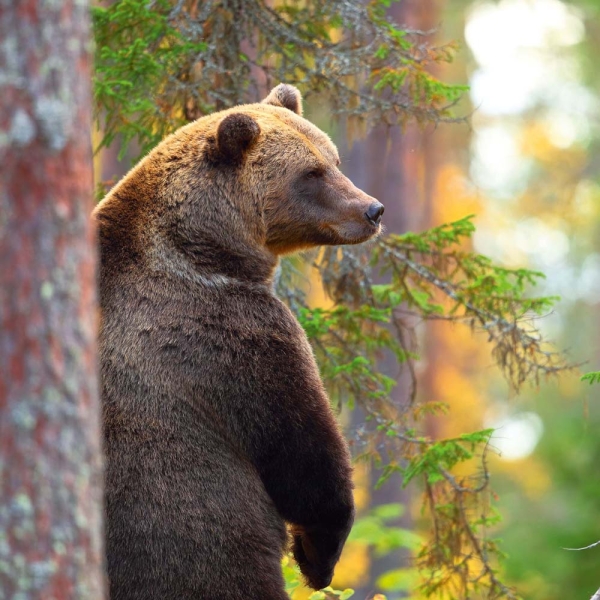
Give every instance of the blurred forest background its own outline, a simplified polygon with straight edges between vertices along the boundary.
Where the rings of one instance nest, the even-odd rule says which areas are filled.
[[[93,22],[96,39],[95,99],[98,119],[93,133],[95,182],[98,198],[170,129],[216,108],[262,98],[283,73],[305,93],[305,115],[332,136],[340,149],[343,170],[355,184],[385,204],[384,223],[392,241],[359,254],[311,255],[284,263],[278,288],[306,327],[357,455],[371,459],[356,463],[358,521],[336,573],[335,590],[354,589],[354,598],[494,598],[545,600],[591,597],[600,585],[600,547],[571,552],[600,539],[598,499],[600,495],[600,411],[597,388],[580,381],[581,372],[600,369],[600,73],[595,62],[600,52],[600,2],[596,0],[513,0],[481,1],[404,0],[400,2],[331,2],[331,10],[310,2],[122,2],[97,4]],[[415,84],[418,89],[392,117],[385,102],[361,105],[363,99],[320,75],[344,68],[330,54],[317,52],[307,41],[342,37],[353,17],[358,32],[362,15],[346,9],[357,4],[374,8],[369,17],[379,28],[395,22],[393,49],[369,48],[370,56],[351,55],[376,70],[385,95]],[[217,67],[206,60],[202,69],[168,70],[191,54],[212,53],[211,44],[192,30],[164,56],[162,13],[173,23],[184,13],[213,24],[206,37],[236,40],[236,53]],[[567,349],[567,362],[584,366],[546,378],[563,364],[533,342],[531,362],[543,364],[521,375],[528,358],[515,351],[516,363],[493,322],[508,316],[521,323],[514,339],[536,329],[559,350]],[[282,44],[270,72],[254,62],[252,22],[264,25],[262,6],[279,8],[287,21],[273,20],[272,40]],[[449,267],[436,264],[436,259],[449,252],[471,287],[453,308],[438,299],[440,290],[453,300],[438,279],[448,278],[462,294],[465,289]],[[408,279],[405,271],[392,281],[368,266],[370,254],[395,266],[399,251],[404,264],[431,286]],[[382,459],[378,434],[420,445],[426,435],[428,449]],[[293,600],[349,597],[350,591],[312,594],[299,585],[292,565],[285,566]],[[374,53],[384,62],[397,51],[413,71],[405,82],[395,64],[370,64]],[[367,309],[351,273],[370,277]],[[487,293],[511,296],[507,309],[482,302]],[[396,343],[376,331],[378,321],[401,330]],[[303,34],[286,42],[285,21],[300,25]],[[429,257],[427,274],[412,266],[411,256]],[[365,363],[347,358],[345,343],[365,355]],[[488,256],[498,268],[468,262],[477,254]],[[230,18],[229,3],[246,12],[240,24]],[[375,423],[366,446],[360,437],[364,423]],[[474,501],[468,510],[455,509],[474,490]],[[207,10],[217,7],[226,17],[210,21]],[[344,376],[363,389],[357,391],[338,383]],[[345,333],[343,343],[329,339],[336,328]],[[532,301],[523,285],[537,283]],[[475,231],[462,219],[474,214]],[[303,53],[304,69],[296,65],[296,53]],[[402,486],[418,474],[422,484]],[[522,269],[544,272],[542,281]],[[153,95],[152,84],[161,81],[161,93]],[[220,85],[202,88],[203,82],[216,79]],[[172,79],[164,86],[162,67]],[[437,446],[435,440],[461,440]],[[413,238],[410,232],[434,232]],[[394,427],[401,413],[402,431]],[[553,295],[562,299],[551,308]]]
[[[448,3],[440,18],[446,35],[460,37],[465,48],[453,66],[453,77],[467,77],[471,86],[472,130],[445,127],[432,175],[436,182],[430,199],[436,219],[447,220],[467,206],[478,215],[475,248],[508,266],[525,265],[545,272],[544,293],[560,295],[561,303],[537,324],[561,348],[567,348],[574,362],[588,362],[593,370],[600,360],[597,334],[600,272],[598,213],[600,209],[599,166],[599,77],[595,64],[600,42],[600,3],[592,1],[572,2],[503,0],[496,3]],[[497,429],[492,442],[501,453],[493,458],[494,486],[503,518],[499,531],[507,557],[503,569],[525,598],[588,597],[598,585],[598,548],[584,552],[565,552],[562,547],[576,548],[597,541],[600,450],[596,433],[600,417],[596,391],[569,375],[511,397],[472,339],[456,342],[456,333],[436,327],[427,342],[434,358],[426,374],[431,385],[447,397],[452,387],[454,417],[440,422],[440,427],[461,428],[472,418]]]

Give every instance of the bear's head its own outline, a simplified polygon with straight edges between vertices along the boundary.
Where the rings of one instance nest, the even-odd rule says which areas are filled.
[[[211,151],[216,160],[228,164],[249,187],[259,193],[262,204],[265,229],[264,243],[268,249],[276,254],[282,254],[319,245],[355,244],[365,241],[379,232],[383,205],[357,188],[339,170],[340,159],[336,148],[327,135],[302,117],[302,101],[299,91],[292,86],[281,84],[272,90],[261,106],[253,105],[230,111],[218,124]]]
[[[106,238],[118,218],[126,214],[127,225],[121,227],[137,245],[136,256],[151,253],[154,257],[172,255],[168,250],[176,250],[202,271],[264,280],[270,278],[278,255],[322,245],[357,244],[379,234],[383,205],[357,188],[338,169],[340,162],[337,149],[326,134],[302,117],[302,101],[299,91],[293,86],[282,84],[273,89],[263,103],[244,105],[204,117],[182,128],[167,138],[112,190],[96,211],[102,237]]]

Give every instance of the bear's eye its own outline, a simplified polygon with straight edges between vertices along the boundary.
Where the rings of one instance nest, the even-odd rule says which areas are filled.
[[[324,170],[321,168],[316,168],[308,171],[304,174],[304,178],[307,179],[316,179],[322,177],[324,174]]]

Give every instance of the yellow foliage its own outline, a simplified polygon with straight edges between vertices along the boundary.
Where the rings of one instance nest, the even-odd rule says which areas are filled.
[[[584,179],[579,181],[575,188],[573,201],[574,205],[574,216],[578,217],[582,224],[588,224],[593,222],[597,222],[600,218],[600,186],[595,182],[588,179]]]
[[[563,591],[554,589],[541,574],[532,571],[519,582],[519,591],[523,598],[543,598],[546,600],[562,600],[564,597]]]
[[[475,387],[473,380],[467,377],[455,363],[438,364],[436,368],[435,381],[433,385],[435,392],[434,399],[450,404],[452,417],[450,420],[446,415],[435,420],[442,428],[441,437],[453,437],[468,431],[474,431],[481,427],[483,399],[481,391]]]
[[[336,589],[343,589],[349,587],[353,588],[362,585],[368,580],[370,567],[370,563],[369,550],[367,545],[358,541],[353,541],[346,544],[340,560],[335,570],[335,576],[331,585]]]
[[[451,163],[447,163],[440,168],[436,179],[434,197],[434,219],[436,223],[444,223],[457,220],[471,214],[477,214],[481,209],[481,200],[477,192],[469,186],[465,175],[458,165]]]
[[[498,473],[503,472],[520,486],[525,494],[533,499],[538,499],[544,496],[552,486],[552,480],[546,464],[534,455],[518,460],[514,460],[508,461],[494,455],[490,455],[490,467],[493,473]]]
[[[523,155],[533,158],[540,163],[548,168],[555,175],[561,171],[565,177],[571,178],[574,171],[586,160],[588,155],[583,148],[578,149],[573,147],[566,149],[558,147],[552,142],[548,134],[548,129],[546,124],[539,121],[534,121],[525,125],[520,133],[520,149]],[[562,165],[558,171],[556,165]]]
[[[558,386],[560,397],[564,400],[571,400],[580,401],[582,390],[582,384],[579,377],[576,372],[575,376],[564,376],[552,383]]]
[[[93,155],[93,167],[94,183],[97,184],[102,181],[102,152],[99,152]],[[102,138],[102,132],[95,127],[93,127],[92,132],[92,147],[97,148]]]
[[[354,468],[353,479],[355,487],[354,492],[354,500],[357,512],[361,512],[368,508],[368,506],[370,499],[370,470],[367,463],[362,462],[355,465]]]
[[[309,276],[310,284],[310,288],[307,295],[307,301],[310,306],[328,309],[332,308],[334,303],[327,295],[323,286],[319,271],[313,267],[310,271]]]

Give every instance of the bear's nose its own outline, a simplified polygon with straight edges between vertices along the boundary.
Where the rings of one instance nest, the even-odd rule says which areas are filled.
[[[378,202],[374,202],[369,208],[365,214],[368,221],[374,225],[378,225],[380,223],[382,214],[384,213],[384,206]]]

